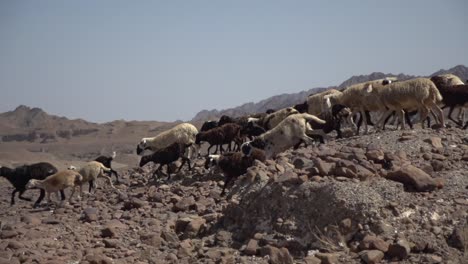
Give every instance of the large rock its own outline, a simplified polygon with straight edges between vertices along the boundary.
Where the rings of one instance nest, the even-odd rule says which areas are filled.
[[[443,180],[438,178],[438,179],[433,178],[428,174],[422,170],[412,165],[406,165],[394,171],[388,173],[386,178],[395,181],[403,183],[406,186],[421,192],[428,191],[432,191],[439,188],[443,188]]]
[[[354,223],[369,223],[371,227],[375,227],[381,222],[377,221],[381,216],[381,208],[388,206],[389,200],[385,197],[392,197],[397,200],[409,200],[407,192],[402,192],[399,184],[379,178],[365,184],[350,182],[323,181],[319,182],[306,182],[299,185],[286,185],[275,182],[267,182],[242,188],[232,188],[238,192],[232,194],[241,196],[240,202],[229,204],[225,210],[223,224],[228,230],[232,228],[236,230],[236,235],[245,239],[251,238],[257,233],[278,233],[291,237],[303,244],[319,242],[314,229],[309,227],[313,226],[321,230],[330,225],[330,219],[337,223],[348,218]],[[357,225],[352,225],[352,230],[347,230],[347,235],[351,236],[358,231]],[[281,218],[281,223],[277,221]]]

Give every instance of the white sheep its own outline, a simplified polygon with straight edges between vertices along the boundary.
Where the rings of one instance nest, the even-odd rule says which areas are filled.
[[[299,112],[295,109],[292,107],[288,107],[276,111],[272,113],[268,114],[256,122],[266,130],[269,130],[275,127],[282,121],[287,117],[294,114],[298,114]],[[251,118],[247,120],[253,121],[253,119]]]
[[[311,114],[312,115],[318,116],[323,112],[328,110],[325,105],[324,102],[324,97],[336,94],[336,95],[341,94],[341,92],[335,89],[330,89],[319,93],[313,94],[307,97],[307,102],[308,108],[307,113]],[[335,104],[334,102],[333,105]]]
[[[144,150],[154,151],[165,148],[176,142],[189,146],[188,156],[189,160],[193,154],[197,153],[197,148],[195,145],[196,136],[198,132],[197,128],[193,125],[189,123],[184,123],[177,125],[170,129],[162,132],[156,136],[152,137],[142,138],[140,142],[137,146],[137,154],[141,156],[144,155]],[[193,152],[190,151],[192,148]]]
[[[339,93],[334,93],[324,96],[324,99],[327,106],[331,108],[332,105],[339,104],[349,107],[351,109],[352,113],[349,118],[349,123],[351,123],[355,129],[357,134],[359,134],[359,130],[350,117],[355,113],[359,113],[364,120],[364,125],[365,133],[368,133],[368,121],[366,116],[365,111],[383,111],[385,110],[379,102],[378,102],[376,93],[372,92],[372,86],[375,90],[376,88],[385,86],[393,82],[396,78],[385,78],[352,85],[346,88],[343,92]]]
[[[313,144],[315,141],[306,134],[318,134],[311,127],[308,122],[312,122],[321,124],[325,124],[325,121],[315,116],[305,113],[300,114],[294,114],[287,117],[275,127],[272,129],[259,136],[249,143],[254,147],[264,150],[267,158],[271,158],[277,154],[290,148],[303,141],[307,144]]]
[[[115,189],[109,176],[105,175],[104,172],[111,172],[111,169],[106,167],[101,163],[96,161],[92,161],[85,164],[85,165],[78,169],[77,168],[73,166],[69,166],[68,170],[75,170],[79,172],[82,176],[82,180],[80,182],[80,195],[82,196],[83,192],[82,189],[82,185],[87,182],[89,183],[89,192],[91,193],[93,187],[93,183],[95,188],[97,188],[97,178],[105,178],[110,186],[111,188]]]
[[[404,110],[413,110],[417,109],[420,113],[420,121],[423,123],[427,116],[430,110],[435,111],[439,123],[442,127],[446,127],[442,110],[436,104],[443,99],[439,91],[433,82],[427,78],[416,78],[410,80],[392,83],[388,85],[374,87],[370,84],[366,90],[368,94],[372,95],[373,100],[377,99],[377,103],[382,110],[383,106],[387,109],[378,122],[376,127],[381,128],[385,119],[394,111],[400,116],[400,122],[402,125],[402,129],[404,129]]]

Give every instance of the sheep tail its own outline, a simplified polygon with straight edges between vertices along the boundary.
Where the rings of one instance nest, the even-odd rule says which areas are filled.
[[[443,98],[440,92],[436,87],[432,87],[432,90],[435,95],[436,99],[436,102],[439,102],[443,100]]]
[[[325,124],[326,122],[326,121],[319,118],[313,115],[307,114],[302,114],[304,119],[308,122],[314,122],[320,124]]]
[[[77,173],[75,176],[74,184],[76,185],[79,184],[83,181],[83,176],[81,174]]]

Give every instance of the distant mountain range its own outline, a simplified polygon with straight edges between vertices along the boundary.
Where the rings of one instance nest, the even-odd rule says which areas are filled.
[[[278,109],[304,102],[306,97],[311,94],[317,93],[330,88],[344,88],[354,84],[389,77],[396,77],[400,80],[405,80],[417,77],[417,76],[402,74],[403,73],[398,74],[376,72],[366,75],[360,75],[351,77],[336,87],[320,88],[314,88],[296,93],[276,95],[260,101],[256,103],[250,102],[237,107],[221,110],[203,110],[196,114],[192,121],[193,122],[199,122],[218,118],[223,115],[236,116],[241,116],[246,114],[264,112],[268,109]],[[463,65],[459,65],[447,70],[442,69],[425,77],[441,74],[451,73],[457,75],[465,82],[468,78],[468,68]]]
[[[150,131],[154,133],[166,127],[169,127],[174,123],[170,122],[144,121],[129,121],[117,120],[109,123],[99,124],[86,121],[82,119],[76,119],[72,120],[67,118],[49,114],[39,108],[31,108],[27,106],[21,105],[14,110],[0,114],[0,141],[6,142],[19,141],[43,143],[49,143],[67,141],[77,138],[89,137],[94,138],[109,138],[110,136],[125,137],[132,134],[136,138],[146,135]]]

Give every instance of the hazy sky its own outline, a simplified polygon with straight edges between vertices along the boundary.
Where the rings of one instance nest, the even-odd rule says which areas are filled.
[[[251,101],[258,101],[277,94],[297,92],[311,88],[336,85],[353,75],[367,74],[375,71],[426,75],[440,69],[468,63],[468,0],[441,1],[423,0],[361,1],[269,1],[251,0],[221,1],[217,0],[183,1],[12,1],[0,1],[0,112],[11,110],[21,104],[39,107],[52,114],[101,122],[118,119],[171,121],[176,119],[189,120],[201,109],[223,109]]]

